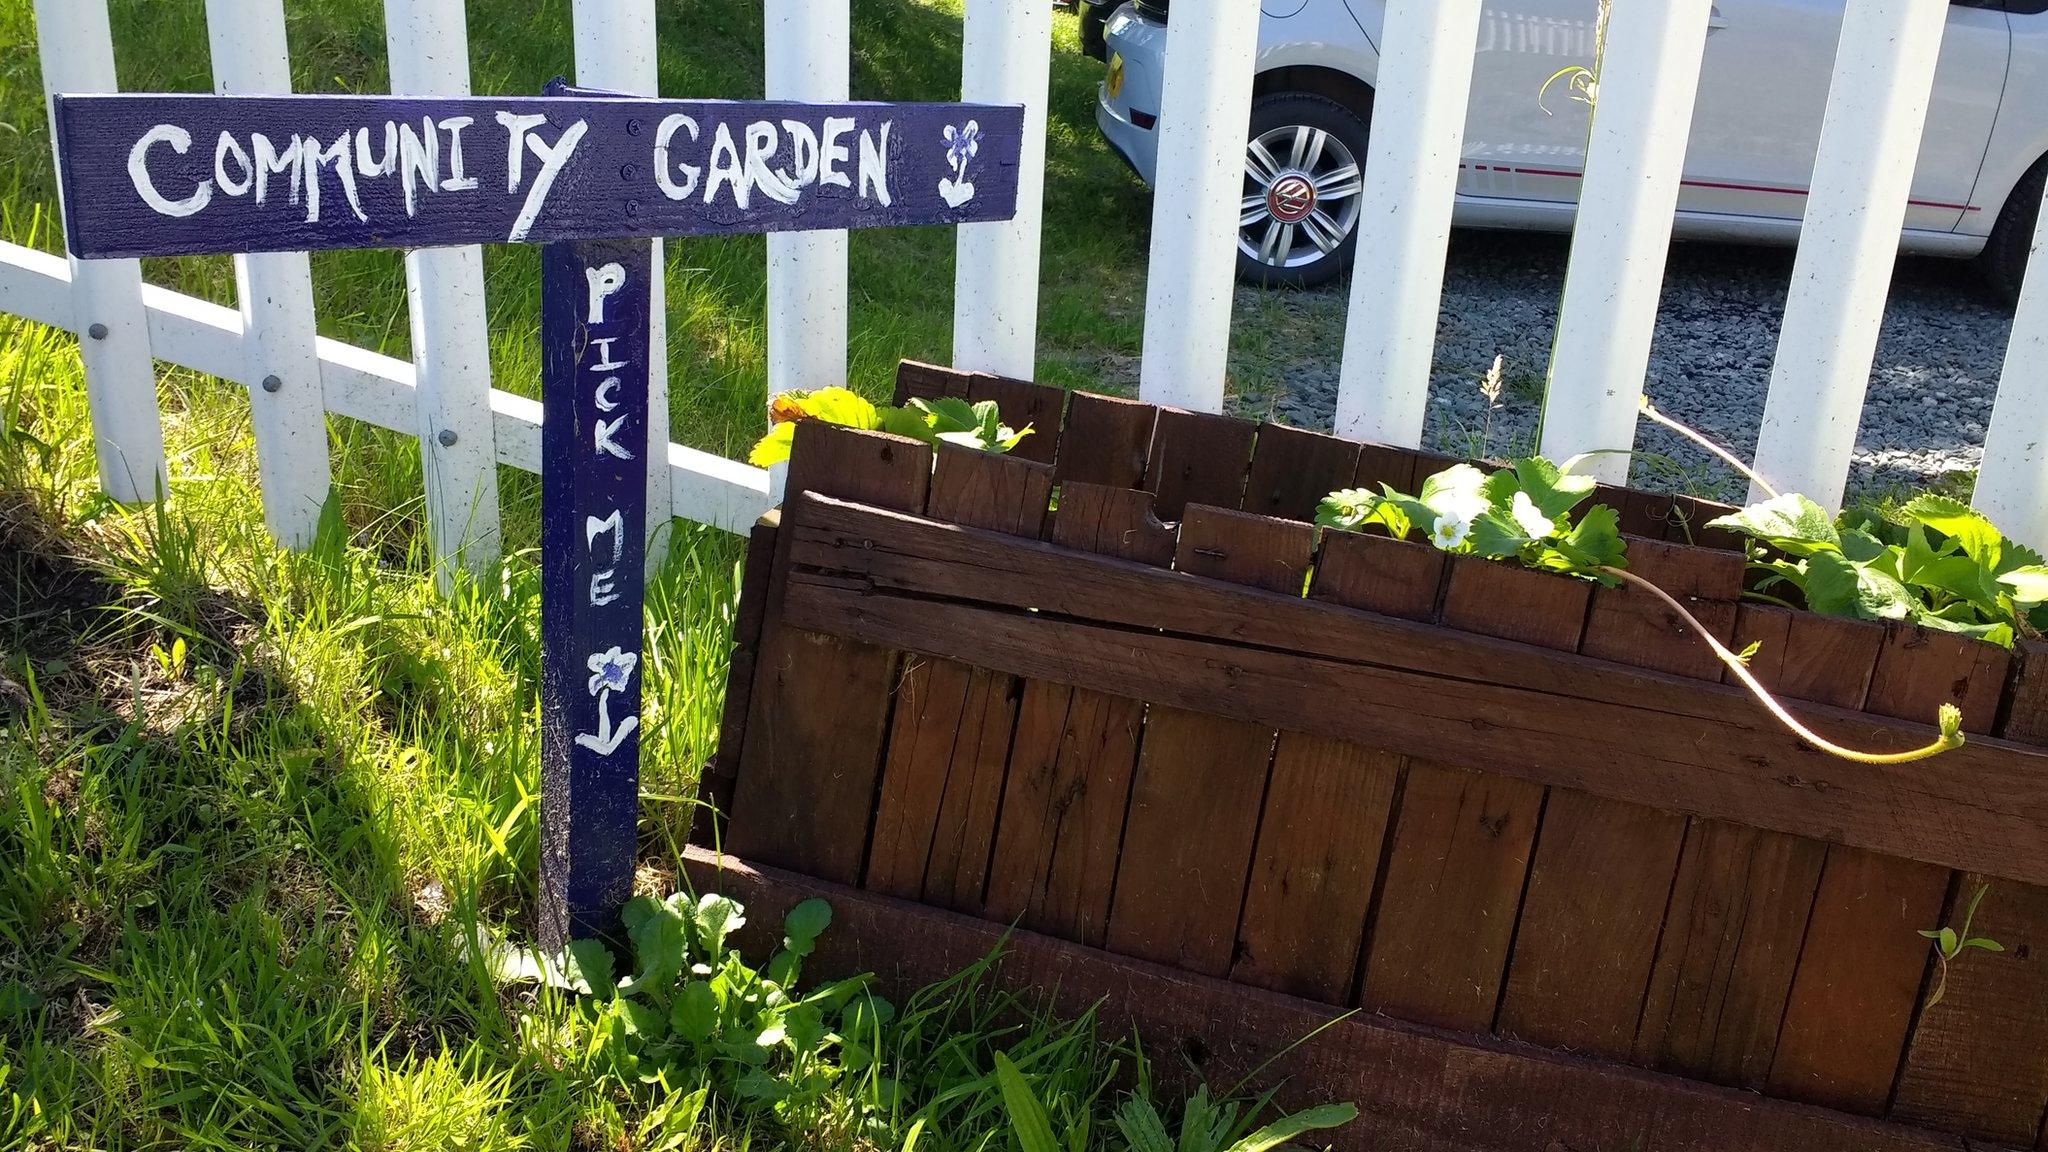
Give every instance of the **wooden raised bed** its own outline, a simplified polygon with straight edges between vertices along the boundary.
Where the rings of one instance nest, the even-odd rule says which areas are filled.
[[[1634,569],[1684,599],[1730,643],[1764,642],[1753,668],[1824,732],[1861,747],[1918,746],[1940,702],[1958,701],[1973,737],[1963,749],[1911,766],[1871,767],[1823,757],[1777,727],[1649,597],[1348,532],[1317,536],[1305,521],[1328,490],[1383,480],[1407,488],[1449,460],[1286,429],[906,363],[902,391],[1000,399],[1007,421],[1041,430],[1007,459],[809,424],[800,428],[785,502],[749,548],[721,756],[704,778],[713,822],[688,861],[700,884],[734,886],[759,903],[830,893],[848,926],[826,963],[915,984],[968,961],[1018,924],[1008,975],[1083,1005],[1100,996],[1154,1042],[1243,1070],[1345,1007],[1363,1010],[1287,1060],[1299,1097],[1357,1099],[1366,1114],[1338,1142],[1357,1149],[1963,1148],[2048,1148],[2048,752],[2048,667],[1970,640],[1741,603],[1742,556],[1698,532],[1712,506],[1616,490]],[[1956,961],[1943,1003],[1923,1012],[1932,957],[1918,930],[1948,923],[1983,882],[1990,882],[1975,928],[2007,948]]]

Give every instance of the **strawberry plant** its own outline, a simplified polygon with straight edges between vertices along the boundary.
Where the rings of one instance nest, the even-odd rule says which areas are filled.
[[[1007,453],[1034,431],[1028,426],[1019,431],[1002,423],[996,401],[969,402],[958,398],[914,399],[901,407],[881,407],[843,387],[831,387],[808,392],[785,392],[775,397],[770,408],[771,429],[750,451],[749,463],[763,468],[789,459],[796,423],[812,419],[863,430],[877,430],[934,444],[944,442],[996,453]]]

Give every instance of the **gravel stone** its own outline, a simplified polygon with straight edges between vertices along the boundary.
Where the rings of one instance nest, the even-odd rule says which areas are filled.
[[[1977,468],[2010,328],[2010,311],[1991,300],[1964,262],[1904,256],[1894,276],[1851,469],[1850,497],[1892,494]],[[1567,259],[1566,237],[1460,230],[1452,240],[1440,315],[1426,428],[1429,446],[1460,455],[1501,457],[1531,450]],[[1791,250],[1708,244],[1678,244],[1671,251],[1646,384],[1657,405],[1747,458],[1754,452],[1793,259]],[[1342,284],[1304,293],[1240,288],[1233,325],[1232,408],[1239,413],[1327,431],[1332,419],[1347,297]],[[1633,484],[1739,500],[1748,487],[1728,469],[1688,443],[1645,422],[1639,431]],[[1489,414],[1477,386],[1496,354],[1504,357],[1505,392],[1500,409]]]

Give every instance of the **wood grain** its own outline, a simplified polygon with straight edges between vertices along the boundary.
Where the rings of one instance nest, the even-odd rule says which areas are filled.
[[[1351,487],[1361,450],[1356,442],[1267,422],[1259,427],[1241,507],[1247,512],[1313,523],[1318,505],[1330,492]]]
[[[835,915],[805,970],[815,980],[873,971],[879,991],[900,1001],[915,990],[958,971],[1001,946],[1006,960],[992,975],[998,987],[1044,1003],[1065,1016],[1099,1008],[1106,1031],[1136,1031],[1163,1077],[1193,1058],[1209,1081],[1226,1085],[1256,1071],[1250,1090],[1278,1085],[1283,1109],[1345,1099],[1361,1108],[1357,1122],[1315,1138],[1345,1152],[1560,1152],[1567,1149],[1653,1149],[1657,1152],[1966,1152],[1959,1139],[1516,1044],[1458,1036],[1364,1014],[1330,1023],[1337,1009],[1109,954],[1024,931],[691,849],[682,862],[695,890],[725,892],[746,904],[750,914],[738,944],[762,955],[776,945],[782,916],[803,899],[825,899]]]
[[[990,667],[1308,733],[1363,740],[1402,754],[1426,756],[1629,800],[2035,882],[2048,881],[2048,761],[2039,750],[1981,737],[1930,765],[1868,765],[1823,759],[1733,689],[1319,603],[953,527],[810,495],[784,521],[798,565],[786,581],[784,610],[811,627],[857,638],[869,637]],[[1813,720],[1852,744],[1900,747],[1928,738],[1924,726],[1815,706]],[[1323,704],[1339,698],[1383,701],[1370,714]]]
[[[739,773],[744,739],[775,555],[779,508],[761,516],[749,537],[742,569],[718,747],[699,781],[699,805],[693,815],[690,837],[692,843],[715,845],[722,841]]]
[[[1724,668],[1709,646],[1680,617],[1646,590],[1626,585],[1595,588],[1583,651],[1584,655],[1707,680],[1720,680]],[[1726,643],[1734,628],[1737,601],[1741,596],[1745,562],[1740,554],[1705,550],[1632,536],[1626,540],[1628,569],[1678,600],[1719,639]]]
[[[2000,732],[2007,739],[2035,745],[2048,745],[2048,642],[2022,639],[2016,647],[2015,658],[2021,665],[2012,679],[2011,691]]]
[[[1148,711],[1119,864],[1106,945],[1110,950],[1217,976],[1229,972],[1277,734],[1271,726],[1157,705]],[[1314,532],[1308,525],[1200,505],[1187,506],[1175,558],[1176,568],[1203,577],[1299,595],[1309,571]]]
[[[1945,994],[1938,1004],[1924,1010],[1916,1025],[1891,1110],[1892,1117],[2022,1148],[2033,1145],[2048,1107],[2048,890],[1973,874],[1962,877],[1947,923],[1961,932],[1964,906],[1981,886],[1987,890],[1971,924],[1971,935],[1998,941],[2004,952],[1969,949],[1949,963]]]
[[[1159,410],[1143,487],[1155,495],[1155,514],[1167,521],[1179,520],[1188,503],[1235,509],[1240,505],[1258,426],[1222,415],[1164,408]]]
[[[1145,479],[1158,410],[1147,403],[1077,391],[1070,397],[1062,440],[1063,451],[1057,461],[1057,480],[1063,485],[1076,481],[1126,489],[1141,488]]]
[[[1104,940],[1145,707],[1136,699],[1045,680],[1025,680],[987,889],[986,915],[1067,940],[1099,946]],[[1062,503],[1052,527],[1052,541],[1064,547],[1159,566],[1171,564],[1176,535],[1152,515],[1150,494],[1074,481],[1062,486]]]
[[[1382,889],[1360,978],[1362,1007],[1442,1027],[1484,1032],[1492,1026],[1528,871],[1531,848],[1544,801],[1544,788],[1527,780],[1479,772],[1431,760],[1410,760],[1397,807]],[[1578,644],[1585,615],[1585,585],[1470,557],[1452,558],[1441,621],[1446,626],[1570,651]]]
[[[781,598],[772,587],[767,602],[727,840],[732,851],[849,884],[860,877],[895,677],[896,655],[890,648],[793,628],[784,621]],[[925,444],[806,420],[796,427],[785,500],[822,492],[908,513],[923,508],[931,480],[933,456]],[[776,574],[788,578],[790,539],[778,530]]]
[[[1448,565],[1446,554],[1427,545],[1344,531],[1324,532],[1315,577],[1309,592],[1311,599],[1416,621],[1432,621],[1438,616],[1437,604]]]
[[[1020,431],[1028,427],[1033,430],[1009,454],[1016,458],[1046,464],[1054,463],[1062,438],[1063,413],[1069,393],[1059,387],[982,372],[969,374],[965,396],[972,402],[991,400],[996,402],[1004,424]]]
[[[1416,456],[1412,450],[1364,441],[1360,446],[1359,458],[1350,486],[1380,491],[1383,485],[1398,492],[1413,494],[1416,486]]]
[[[899,360],[892,403],[898,406],[906,405],[912,399],[935,399],[943,397],[967,398],[970,373],[951,367],[907,359]]]

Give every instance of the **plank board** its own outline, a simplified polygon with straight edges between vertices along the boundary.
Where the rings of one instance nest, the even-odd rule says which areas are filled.
[[[1438,602],[1447,567],[1447,555],[1428,545],[1345,531],[1324,532],[1316,572],[1309,594],[1311,599],[1415,621],[1431,621],[1437,618]]]
[[[1080,482],[1134,490],[1144,485],[1158,411],[1154,406],[1136,401],[1078,391],[1070,397],[1056,473],[1059,483]]]
[[[987,889],[986,915],[1067,940],[1100,946],[1105,934],[1145,707],[1136,699],[1040,679],[1025,680]],[[1175,534],[1152,515],[1149,494],[1073,481],[1062,485],[1062,502],[1053,523],[1052,540],[1061,546],[1162,567],[1172,562]]]
[[[1360,1006],[1425,1023],[1477,1032],[1492,1026],[1528,873],[1530,855],[1545,790],[1531,781],[1473,771],[1451,764],[1418,759],[1410,761],[1396,807],[1383,884],[1360,977]],[[1454,557],[1449,567],[1442,619],[1446,626],[1489,635],[1503,635],[1568,652],[1578,644],[1585,615],[1587,585],[1468,557]]]
[[[1360,444],[1360,453],[1351,486],[1380,491],[1384,485],[1402,493],[1413,494],[1417,485],[1416,467],[1418,462],[1413,451],[1388,445],[1367,442]]]
[[[947,366],[906,359],[898,361],[893,403],[898,406],[906,406],[912,398],[930,400],[945,397],[966,398],[971,373]]]
[[[861,876],[897,661],[892,649],[794,628],[784,621],[781,598],[770,590],[727,839],[732,852],[851,884]],[[784,505],[809,493],[828,493],[904,512],[923,509],[931,479],[933,456],[927,445],[901,438],[805,420],[796,426]],[[787,580],[791,537],[778,531],[776,572]]]
[[[774,559],[780,512],[778,508],[763,515],[748,538],[733,628],[733,644],[722,711],[719,746],[699,779],[699,807],[693,815],[690,843],[713,845],[721,844],[739,773],[743,746]]]
[[[969,376],[966,393],[971,402],[995,400],[1004,423],[1019,431],[1029,426],[1032,430],[1010,454],[1017,458],[1047,464],[1054,463],[1061,442],[1063,415],[1068,393],[1059,387],[977,371]]]
[[[1143,486],[1155,495],[1155,512],[1166,521],[1179,520],[1188,504],[1202,504],[1222,508],[1237,508],[1241,501],[1258,426],[1231,417],[1169,408],[1159,409]]]
[[[2005,718],[2000,731],[2007,739],[2037,745],[2048,745],[2048,641],[2021,640],[2016,649],[2016,657],[2023,663],[2013,681]]]
[[[2015,1146],[2032,1147],[2048,1107],[2048,889],[1973,875],[1962,876],[1948,924],[1962,930],[1962,906],[1983,884],[1989,887],[1972,923],[1971,935],[1996,940],[2006,951],[1967,950],[1950,963],[1944,997],[1919,1017],[1890,1112],[1896,1118]]]
[[[1314,1137],[1344,1152],[1559,1152],[1564,1149],[1653,1149],[1657,1152],[1966,1152],[1960,1140],[1918,1129],[1880,1123],[1523,1045],[1458,1036],[1362,1014],[1331,1023],[1338,1010],[1100,951],[690,848],[682,863],[695,890],[725,892],[749,907],[748,925],[736,941],[753,956],[774,948],[783,914],[804,899],[825,899],[835,915],[805,970],[813,981],[874,971],[879,991],[901,1002],[916,989],[951,975],[1000,947],[1006,959],[993,973],[998,985],[1069,1016],[1099,1008],[1107,1032],[1136,1030],[1161,1075],[1172,1075],[1192,1053],[1209,1081],[1224,1085],[1255,1073],[1252,1089],[1279,1084],[1281,1106],[1293,1109],[1336,1099],[1356,1102],[1362,1117],[1350,1126]]]
[[[1157,705],[1148,710],[1125,830],[1106,945],[1111,950],[1217,976],[1229,971],[1277,734],[1271,726]],[[1193,504],[1186,509],[1174,561],[1178,570],[1274,591],[1301,590],[1310,567],[1313,531],[1308,525]]]
[[[869,888],[964,911],[980,908],[1022,686],[1018,678],[941,658],[907,657],[898,680],[889,743],[884,759],[865,882]],[[942,443],[927,504],[934,519],[1036,539],[1044,530],[1052,487],[1052,466]]]
[[[2023,746],[1980,738],[1928,765],[1869,765],[1822,759],[1732,689],[1175,573],[1169,573],[808,495],[799,500],[791,547],[802,563],[786,582],[784,610],[808,627],[854,638],[871,637],[1009,672],[1111,691],[1270,726],[1372,742],[1391,751],[1436,758],[1630,800],[2036,882],[2048,881],[2048,757]],[[1927,738],[1919,725],[1816,707],[1815,720],[1853,743],[1900,746]],[[1383,701],[1369,713],[1323,704],[1334,697]]]
[[[1351,487],[1358,466],[1360,447],[1357,443],[1327,435],[1269,423],[1259,427],[1242,504],[1244,511],[1313,523],[1318,505],[1332,491]]]

